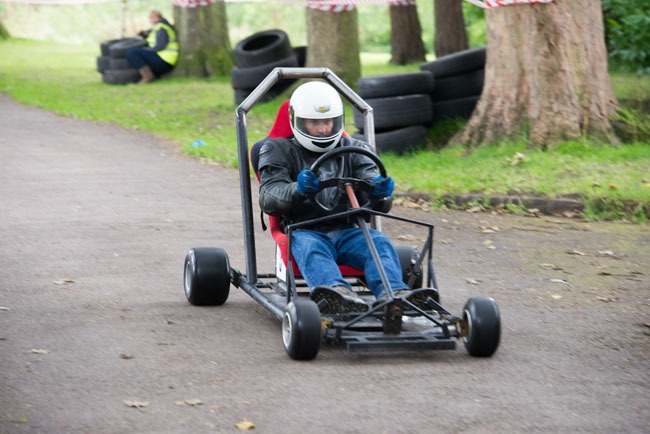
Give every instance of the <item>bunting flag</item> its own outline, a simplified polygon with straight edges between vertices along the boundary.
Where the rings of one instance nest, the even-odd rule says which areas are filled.
[[[466,0],[466,1],[482,8],[494,8],[498,7],[514,5],[519,4],[528,4],[539,3],[546,4],[555,2],[555,0]]]
[[[416,4],[416,0],[172,0],[172,4],[179,7],[188,8],[199,7],[208,5],[217,1],[223,1],[236,3],[243,2],[269,2],[288,3],[298,5],[303,5],[309,8],[323,11],[336,12],[340,12],[353,10],[357,5],[372,4],[378,5],[385,4],[392,6],[408,6]],[[65,1],[76,1],[74,0],[62,0]],[[109,0],[100,0],[103,1],[111,1]]]

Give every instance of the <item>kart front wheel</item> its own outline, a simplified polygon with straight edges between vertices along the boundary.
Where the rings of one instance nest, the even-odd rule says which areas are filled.
[[[489,357],[493,355],[499,345],[501,328],[500,319],[500,313],[497,305],[494,299],[490,297],[482,296],[470,298],[465,305],[463,312],[463,319],[466,327],[465,334],[463,338],[464,344],[470,355],[477,357]]]
[[[218,248],[192,248],[187,254],[185,258],[184,269],[184,290],[186,298],[192,305],[201,306],[211,306],[224,304],[228,298],[230,285],[230,272],[229,261],[227,253],[224,249]]]
[[[320,312],[317,305],[313,301],[297,299],[291,302],[286,306],[282,322],[282,335],[284,347],[288,355],[295,360],[311,360],[315,358],[320,348],[321,334],[321,323]]]

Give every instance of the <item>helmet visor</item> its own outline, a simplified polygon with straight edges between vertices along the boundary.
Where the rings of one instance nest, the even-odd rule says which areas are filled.
[[[295,129],[317,146],[324,148],[332,144],[340,135],[343,129],[344,116],[342,115],[332,118],[316,119],[296,117],[295,120]]]

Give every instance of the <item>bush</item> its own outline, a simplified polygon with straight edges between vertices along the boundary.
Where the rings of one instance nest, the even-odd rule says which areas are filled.
[[[647,0],[602,0],[606,40],[609,58],[614,67],[625,71],[643,74],[650,74],[650,53],[648,49],[650,45],[650,16],[647,12]]]

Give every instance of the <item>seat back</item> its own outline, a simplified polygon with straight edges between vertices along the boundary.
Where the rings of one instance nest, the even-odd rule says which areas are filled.
[[[289,100],[287,100],[280,105],[273,125],[267,137],[257,142],[251,147],[250,154],[250,158],[251,164],[258,181],[260,180],[258,171],[259,167],[259,153],[264,142],[269,139],[276,138],[289,138],[293,137],[293,133],[291,129],[289,113]],[[269,228],[274,239],[278,247],[285,267],[288,259],[288,238],[283,229],[279,217],[269,215]],[[362,271],[346,265],[340,265],[339,268],[344,276],[364,276]],[[300,276],[300,270],[292,257],[292,265],[295,276]]]

